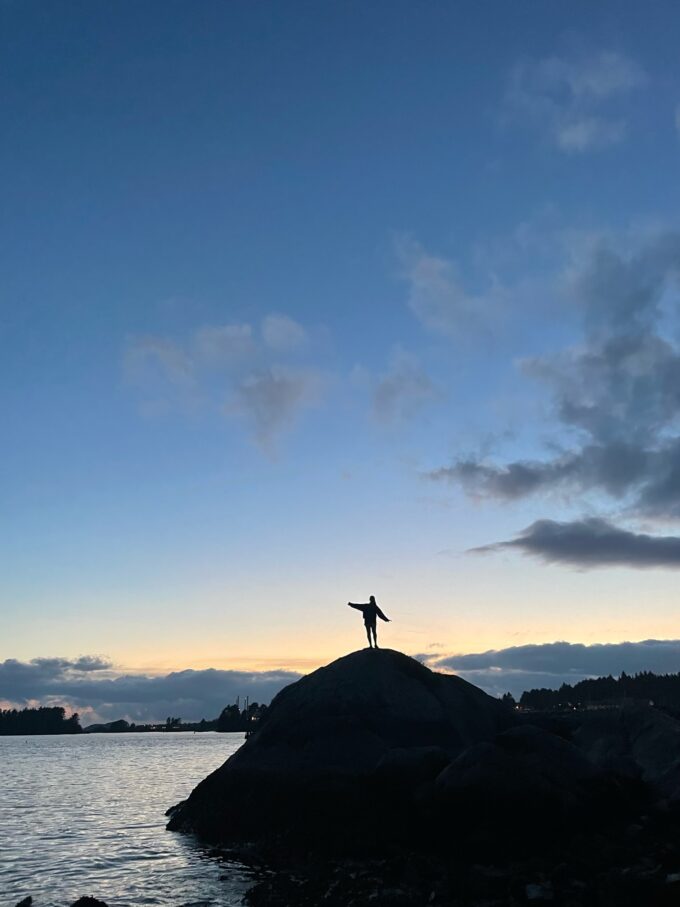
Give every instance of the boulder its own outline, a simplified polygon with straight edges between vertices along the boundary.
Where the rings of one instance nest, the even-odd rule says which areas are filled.
[[[434,673],[418,662],[396,651],[366,649],[346,656],[288,686],[275,697],[259,729],[226,763],[200,783],[187,800],[170,810],[169,829],[192,831],[210,840],[257,840],[269,835],[312,838],[314,843],[395,839],[413,832],[414,788],[435,778],[445,764],[466,748],[494,737],[514,721],[512,713],[499,702],[459,677]]]
[[[664,795],[672,797],[680,792],[680,722],[668,715],[651,706],[632,703],[623,705],[619,708],[606,709],[584,713],[573,737],[575,744],[587,755],[590,760],[603,769],[622,774],[637,775]]]
[[[446,827],[446,817],[455,817],[454,827],[448,837],[459,846],[483,846],[487,854],[513,854],[550,847],[576,829],[616,822],[631,806],[631,797],[625,780],[610,775],[596,766],[572,743],[541,728],[525,725],[501,733],[492,741],[482,742],[467,749],[439,774],[435,782],[434,825],[442,829]]]
[[[388,750],[376,765],[375,774],[377,779],[389,784],[404,785],[413,785],[435,779],[452,758],[442,747],[430,746],[423,747],[398,747]]]
[[[443,798],[478,811],[486,804],[496,814],[507,813],[511,816],[539,808],[557,811],[561,816],[583,807],[583,801],[587,798],[589,785],[598,775],[596,768],[576,747],[564,740],[533,726],[524,726],[499,734],[493,742],[480,743],[466,750],[437,777],[436,786]]]

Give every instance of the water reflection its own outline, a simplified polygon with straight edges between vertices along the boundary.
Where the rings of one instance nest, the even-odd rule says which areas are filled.
[[[167,733],[0,738],[0,905],[10,907],[30,893],[38,907],[63,907],[82,895],[96,896],[114,907],[144,905],[234,907],[242,902],[243,892],[253,883],[248,871],[187,836],[165,832],[165,809],[187,796],[194,785],[220,764],[243,743],[243,734]]]

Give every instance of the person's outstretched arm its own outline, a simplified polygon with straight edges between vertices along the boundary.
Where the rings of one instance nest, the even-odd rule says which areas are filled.
[[[362,611],[368,606],[364,604],[359,604],[348,602],[348,606],[355,609]]]
[[[386,617],[386,616],[378,606],[376,604],[376,610],[377,616],[381,618],[383,621],[390,622],[390,619]]]

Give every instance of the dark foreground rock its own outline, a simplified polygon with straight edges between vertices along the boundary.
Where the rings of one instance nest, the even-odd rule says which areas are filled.
[[[540,844],[548,835],[565,835],[580,824],[611,821],[633,808],[640,789],[640,779],[599,764],[569,740],[547,728],[520,725],[515,713],[461,678],[435,673],[409,657],[391,650],[363,650],[340,659],[285,688],[274,700],[258,732],[220,768],[197,787],[187,800],[170,811],[169,829],[192,831],[205,838],[223,842],[254,841],[294,850],[302,845],[329,852],[375,854],[391,846],[446,850],[482,846],[507,850]]]
[[[284,870],[265,879],[251,889],[245,898],[251,907],[352,907],[426,907],[519,907],[523,905],[551,905],[557,907],[675,907],[680,901],[680,855],[675,855],[676,871],[671,871],[653,858],[643,857],[630,863],[610,864],[594,850],[590,859],[584,854],[566,852],[551,863],[535,859],[498,864],[485,862],[471,863],[448,861],[415,854],[405,857],[368,861],[342,861]]]
[[[460,678],[436,674],[397,652],[364,650],[343,658],[289,686],[275,698],[258,732],[233,756],[194,790],[188,800],[170,810],[169,827],[232,845],[248,841],[259,862],[272,870],[248,894],[252,907],[286,905],[405,907],[428,904],[450,907],[534,904],[596,907],[680,904],[680,722],[647,706],[558,715],[518,715]]]
[[[364,650],[348,655],[290,685],[275,697],[258,731],[220,768],[195,788],[188,800],[171,810],[170,829],[193,831],[208,839],[227,841],[256,839],[276,834],[313,839],[315,843],[396,839],[408,833],[415,812],[426,809],[437,774],[466,747],[491,739],[513,722],[512,714],[498,702],[461,678],[434,673],[413,659],[391,650]]]

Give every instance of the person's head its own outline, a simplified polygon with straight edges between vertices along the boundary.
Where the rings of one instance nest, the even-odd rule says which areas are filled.
[[[375,604],[375,598],[372,594],[371,596],[370,594],[369,601],[371,604]]]

